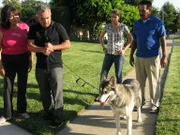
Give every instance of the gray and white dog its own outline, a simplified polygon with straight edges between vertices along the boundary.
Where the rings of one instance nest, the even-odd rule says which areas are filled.
[[[112,109],[114,115],[117,131],[117,135],[121,135],[120,124],[120,116],[125,116],[127,120],[127,135],[132,135],[132,112],[135,105],[137,106],[137,121],[140,122],[142,121],[141,114],[141,98],[140,85],[138,81],[134,79],[128,79],[124,80],[122,84],[116,84],[116,79],[113,75],[110,79],[105,79],[101,82],[100,87],[101,92],[99,97],[100,105],[103,106],[104,106],[105,103],[108,102]]]

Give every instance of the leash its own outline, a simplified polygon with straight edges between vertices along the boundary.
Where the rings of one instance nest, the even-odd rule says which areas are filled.
[[[63,65],[68,69],[76,76],[79,78],[77,79],[76,80],[76,84],[79,84],[80,79],[82,82],[83,80],[83,84],[80,86],[85,87],[83,86],[88,85],[99,91],[99,89],[90,83],[88,82],[77,74],[70,68],[65,64],[64,63],[63,61]]]

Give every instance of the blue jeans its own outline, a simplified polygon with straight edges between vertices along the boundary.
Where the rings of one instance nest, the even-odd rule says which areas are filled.
[[[117,83],[121,84],[122,82],[122,70],[124,62],[125,57],[120,55],[114,55],[106,54],[104,58],[103,64],[101,72],[100,82],[103,82],[101,81],[105,78],[103,77],[107,78],[109,71],[113,63],[114,63],[115,68],[115,72],[117,81]]]

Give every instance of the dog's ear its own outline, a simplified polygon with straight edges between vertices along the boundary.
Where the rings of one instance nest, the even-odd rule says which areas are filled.
[[[109,81],[109,83],[111,86],[115,86],[116,84],[116,77],[112,76]]]

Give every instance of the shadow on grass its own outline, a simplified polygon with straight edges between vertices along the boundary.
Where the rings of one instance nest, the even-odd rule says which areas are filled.
[[[84,92],[76,91],[77,90],[64,89],[63,92],[66,93],[66,92],[69,93],[73,93],[77,94],[84,95],[96,96],[97,95],[92,93],[85,91],[87,92],[82,91]]]
[[[42,108],[34,108],[33,112],[28,112],[28,113],[31,117],[32,118],[25,120],[15,118],[17,113],[16,110],[14,112],[15,116],[12,120],[12,122],[21,127],[25,129],[35,135],[48,135],[55,134],[60,131],[63,127],[59,129],[53,129],[49,128],[49,124],[48,126],[49,121],[45,120],[44,119],[45,112],[43,110],[39,110]],[[77,115],[81,110],[86,108],[90,105],[85,100],[81,99],[74,98],[72,99],[68,97],[64,97],[64,104],[68,105],[66,106],[72,105],[76,105],[80,106],[79,109],[79,110],[74,111],[74,108],[69,108],[64,110],[64,118],[67,122],[71,122]],[[42,102],[40,100],[40,96],[39,89],[37,84],[28,84],[27,87],[28,88],[27,93],[27,98],[29,99],[33,99],[38,102]],[[68,92],[69,93],[78,94],[76,95],[83,96],[87,95],[91,96],[95,96],[96,95],[92,93],[87,91],[83,91],[81,92],[76,90],[64,89],[64,93]],[[17,90],[14,90],[13,95],[13,97],[17,98]],[[0,87],[3,87],[3,79],[0,79]],[[3,113],[3,104],[2,104],[0,109],[0,113]],[[1,98],[2,96],[3,90],[1,88],[0,93]],[[31,105],[33,109],[33,104],[30,103],[32,102],[30,102],[27,104],[31,104]],[[15,83],[14,86],[17,86],[17,83]],[[16,106],[15,104],[12,106]]]
[[[64,125],[63,127],[56,129],[49,128],[49,127],[48,123],[51,122],[44,119],[45,113],[42,109],[41,111],[32,113],[31,111],[29,114],[31,117],[32,118],[22,121],[24,120],[18,120],[14,119],[13,122],[14,123],[27,130],[33,134],[34,135],[36,135],[55,134],[61,130],[66,126]],[[78,112],[74,111],[72,107],[72,110],[64,110],[64,118],[66,122],[70,122],[77,116]],[[66,98],[64,98],[64,102],[67,104],[78,104],[82,106],[87,106],[89,105],[81,100]]]
[[[95,53],[99,53],[102,54],[103,52],[104,51],[99,51],[87,50],[81,49],[82,53],[83,52]]]
[[[65,125],[60,128],[56,129],[49,128],[49,121],[48,121],[44,119],[45,113],[43,110],[39,110],[36,108],[34,112],[28,112],[28,113],[31,117],[31,118],[26,120],[18,119],[17,118],[17,113],[15,109],[14,113],[14,117],[11,122],[25,129],[34,135],[50,135],[55,134],[65,127]],[[71,105],[76,104],[83,107],[87,108],[89,104],[84,101],[81,99],[73,99],[66,97],[64,97],[64,103],[66,104],[70,104]],[[64,110],[64,118],[66,122],[70,122],[77,116],[78,112],[74,111],[73,108],[68,108],[68,110]],[[28,99],[34,99],[40,102],[40,97],[39,93],[33,93],[28,92]],[[74,90],[65,90],[63,91],[72,93],[71,92],[75,93],[79,95],[87,94],[91,94],[89,93],[78,92]],[[17,97],[17,93],[15,90],[13,97]],[[0,112],[2,113],[3,112],[3,108],[0,108]],[[83,109],[81,107],[79,111]],[[2,95],[2,94],[0,95],[1,97]],[[70,105],[66,105],[68,106]]]
[[[66,123],[61,127],[56,129],[53,129],[49,127],[49,123],[50,121],[44,119],[44,114],[45,114],[43,110],[35,113],[30,113],[28,114],[32,117],[31,118],[24,120],[16,118],[13,119],[12,122],[21,127],[24,129],[25,129],[34,135],[53,135],[60,131],[61,130],[65,127]],[[65,117],[67,117],[67,115],[71,116],[73,115],[74,116],[78,114],[74,111],[64,111]],[[68,121],[66,118],[66,122]]]

